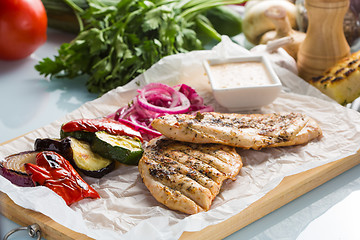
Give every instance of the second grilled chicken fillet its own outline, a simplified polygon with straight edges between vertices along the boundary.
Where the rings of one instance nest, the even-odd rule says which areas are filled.
[[[163,116],[156,119],[151,123],[153,127],[167,137],[175,140],[188,142],[201,143],[216,143],[248,149],[252,148],[256,150],[263,148],[296,145],[306,143],[322,135],[321,129],[316,121],[306,115],[298,113],[283,113],[261,114],[244,114],[224,113],[210,112],[208,113],[199,113],[195,116],[186,114],[168,115]]]
[[[180,211],[189,214],[194,214],[203,211],[209,210],[214,199],[219,192],[223,181],[229,178],[234,179],[239,172],[242,165],[241,157],[236,152],[234,148],[222,145],[214,144],[193,144],[183,143],[163,138],[150,140],[138,165],[139,171],[144,183],[156,200],[165,205],[171,209]]]

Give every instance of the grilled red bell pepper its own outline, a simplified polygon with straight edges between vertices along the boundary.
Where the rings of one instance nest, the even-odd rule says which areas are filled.
[[[62,125],[61,130],[65,132],[84,131],[90,132],[105,131],[110,134],[117,135],[124,135],[138,138],[143,143],[143,139],[140,133],[132,128],[117,121],[107,118],[103,118],[101,119],[79,119],[71,121]]]
[[[37,154],[36,157],[37,165],[29,163],[25,164],[25,168],[27,173],[31,175],[32,181],[36,184],[42,185],[48,187],[64,199],[67,205],[70,205],[85,198],[100,198],[99,194],[81,178],[81,177],[70,164],[67,160],[60,155],[54,152],[50,151],[44,151]]]

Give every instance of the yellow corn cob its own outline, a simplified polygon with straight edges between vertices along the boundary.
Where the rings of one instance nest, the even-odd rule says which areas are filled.
[[[338,62],[332,67],[325,71],[323,75],[313,78],[308,82],[317,88],[322,92],[339,103],[343,105],[350,103],[360,96],[360,51],[353,53],[350,57],[345,58]]]

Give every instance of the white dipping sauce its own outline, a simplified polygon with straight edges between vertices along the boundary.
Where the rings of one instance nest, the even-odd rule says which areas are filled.
[[[272,83],[270,76],[267,70],[262,62],[238,62],[234,63],[226,63],[222,64],[210,65],[212,80],[214,88],[224,88],[245,87],[263,85],[268,85]]]

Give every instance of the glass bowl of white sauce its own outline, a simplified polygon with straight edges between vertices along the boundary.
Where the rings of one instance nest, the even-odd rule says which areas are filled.
[[[273,102],[280,94],[282,87],[281,82],[273,69],[269,60],[265,55],[253,55],[251,56],[237,57],[222,59],[208,59],[203,62],[206,72],[209,78],[215,100],[221,105],[232,112],[236,112],[246,110],[253,110],[258,109]]]

